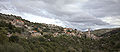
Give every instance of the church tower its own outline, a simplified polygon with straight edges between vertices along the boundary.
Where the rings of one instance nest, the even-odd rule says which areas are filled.
[[[88,36],[90,39],[91,35],[90,28],[88,28],[87,38]]]
[[[88,35],[91,35],[90,28],[88,28]]]

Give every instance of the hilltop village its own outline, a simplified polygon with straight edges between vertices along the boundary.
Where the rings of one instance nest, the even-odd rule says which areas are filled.
[[[21,35],[27,37],[31,36],[35,37],[45,35],[53,35],[55,37],[61,35],[75,36],[82,37],[82,36],[87,37],[93,39],[99,39],[99,37],[98,37],[93,34],[91,34],[90,28],[89,28],[87,33],[85,33],[76,29],[69,28],[65,28],[52,24],[38,23],[34,23],[27,20],[23,19],[19,16],[11,15],[7,15],[0,13],[0,17],[1,15],[3,20],[0,20],[1,21],[6,21],[4,22],[9,23],[15,26],[15,27],[22,28],[22,32],[23,31],[25,32],[17,33],[16,34],[16,35],[21,36]],[[15,33],[9,33],[9,31],[7,36],[9,37],[13,35]]]

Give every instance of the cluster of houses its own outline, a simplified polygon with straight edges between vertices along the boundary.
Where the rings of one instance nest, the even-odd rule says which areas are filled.
[[[34,27],[27,26],[29,27],[27,27],[29,34],[30,32],[31,36],[36,37],[36,36],[40,36],[43,35],[39,32],[35,30],[33,30]],[[36,28],[40,31],[43,31],[39,28]]]
[[[24,21],[16,19],[15,19],[12,21],[10,22],[17,27],[20,27],[24,26]]]
[[[71,36],[72,35],[72,36],[78,36],[78,37],[82,37],[82,35],[85,35],[86,37],[88,37],[88,38],[92,38],[92,39],[99,39],[100,38],[94,35],[94,34],[92,34],[90,28],[89,28],[87,33],[83,33],[83,32],[77,30],[74,30],[72,28],[65,28],[62,30],[61,31],[64,31],[61,33],[61,32],[58,32],[60,29],[62,29],[62,28],[59,28],[59,26],[53,24],[45,24],[44,23],[42,24],[43,25],[42,27],[42,29],[33,25],[29,26],[25,24],[25,22],[21,20],[22,18],[20,16],[12,16],[10,17],[12,19],[12,21],[10,21],[12,25],[16,26],[16,27],[25,27],[26,29],[31,34],[31,36],[37,37],[36,36],[41,36],[43,34],[41,33],[43,29],[46,29],[46,27],[49,28],[51,31],[54,30],[54,29],[57,30],[57,31],[54,32],[53,34],[54,36],[57,36],[62,34],[69,35]],[[8,35],[7,35],[8,37],[12,36],[12,34],[8,33]],[[4,17],[9,17],[9,15],[3,15]],[[37,28],[37,30],[33,30],[34,28]],[[9,22],[9,21],[6,21],[6,22]],[[38,31],[40,31],[39,33]],[[1,14],[1,13],[0,13]],[[45,25],[45,26],[44,25]],[[51,30],[52,29],[52,30]],[[38,30],[38,31],[37,31]]]
[[[28,32],[33,36],[40,36],[41,34],[42,33],[38,33],[37,31],[31,29],[35,28],[27,25],[25,25],[24,21],[18,19],[14,19],[12,22],[11,20],[11,24],[16,26],[17,27],[26,27]],[[12,35],[8,34],[8,38],[9,37]],[[39,30],[40,30],[40,29],[39,28]]]
[[[23,27],[23,26],[27,28],[29,33],[33,36],[35,37],[36,36],[41,36],[42,34],[41,33],[36,31],[37,30],[34,30],[32,29],[36,27],[34,27],[25,25],[24,22],[24,21],[16,19],[15,19],[12,21],[10,22],[17,27]],[[84,33],[80,31],[74,30],[71,28],[64,28],[63,31],[64,29],[64,34],[69,35],[81,37]],[[87,37],[95,39],[98,39],[98,37],[93,34],[92,35],[89,27],[88,31],[89,32],[85,34],[86,36]],[[49,24],[48,26],[51,27],[56,27],[56,25]],[[60,34],[59,33],[57,32],[52,35],[56,36]],[[43,31],[39,28],[36,28],[40,31]],[[10,34],[9,36],[11,36]]]
[[[68,35],[76,36],[81,37],[81,36],[83,33],[83,32],[75,30],[74,30],[71,28],[64,28],[64,33]]]
[[[75,36],[82,37],[82,35],[84,35],[88,38],[94,39],[98,39],[100,38],[91,33],[90,27],[89,29],[88,27],[88,32],[86,33],[84,33],[80,31],[74,30],[71,28],[65,28],[64,30],[64,34],[65,33],[69,35]]]

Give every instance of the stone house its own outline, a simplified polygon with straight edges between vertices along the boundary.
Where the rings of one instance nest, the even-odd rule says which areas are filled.
[[[53,34],[54,37],[58,36],[59,33],[58,32],[56,33]]]
[[[41,33],[36,32],[38,31],[32,30],[34,31],[28,31],[32,34],[30,35],[35,37],[36,36],[41,36]]]
[[[74,30],[71,28],[64,28],[64,33],[69,33],[70,31],[70,33]]]
[[[32,33],[31,35],[35,37],[37,36],[41,36],[41,33],[35,32],[37,33]]]
[[[12,35],[13,34],[7,33],[7,37],[11,37]]]

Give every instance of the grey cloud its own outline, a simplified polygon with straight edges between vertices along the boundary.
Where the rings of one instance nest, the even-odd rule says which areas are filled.
[[[69,22],[65,24],[68,26],[72,26],[74,28],[80,28],[82,27],[82,29],[86,29],[88,25],[89,26],[91,26],[92,27],[96,25],[97,26],[101,26],[102,28],[104,24],[105,26],[108,25],[107,28],[110,24],[100,19],[100,18],[104,18],[106,16],[120,16],[120,4],[119,6],[120,0],[12,0],[10,1],[6,0],[6,1],[0,0],[1,1],[3,2],[0,2],[1,5],[0,6],[1,9],[6,8],[5,10],[10,10],[15,11],[21,13],[27,13],[39,16],[42,16],[46,18],[58,19],[62,21],[66,21]],[[1,3],[5,2],[6,4],[5,5]],[[6,5],[7,5],[7,7],[3,7]],[[85,24],[82,26],[81,24]],[[81,25],[81,27],[79,27],[80,25]],[[12,9],[7,9],[10,8]],[[7,1],[8,3],[6,3]]]
[[[120,15],[120,11],[119,8],[120,10],[120,5],[118,4],[120,1],[120,0],[100,0],[102,1],[97,0],[93,0],[89,2],[87,3],[89,4],[84,5],[84,7],[83,8],[87,10],[88,9],[90,9],[89,13],[90,11],[94,16],[98,17],[111,16],[115,15],[113,16]]]

